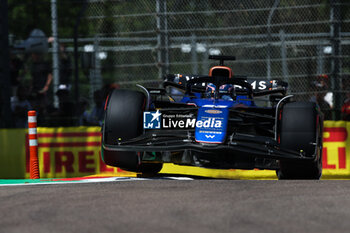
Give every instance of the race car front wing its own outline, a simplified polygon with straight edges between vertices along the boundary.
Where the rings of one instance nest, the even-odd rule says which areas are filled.
[[[196,142],[193,135],[194,134],[187,130],[187,134],[181,133],[174,133],[174,131],[160,131],[154,132],[150,131],[138,137],[123,141],[118,142],[114,145],[103,144],[103,149],[109,151],[124,151],[147,152],[169,152],[190,150],[207,153],[214,153],[222,151],[228,151],[234,154],[243,156],[247,155],[252,156],[280,160],[282,159],[287,160],[314,160],[316,155],[312,157],[306,157],[304,152],[282,148],[274,139],[267,137],[236,133],[229,136],[225,143],[217,144]],[[312,143],[310,146],[314,146]]]

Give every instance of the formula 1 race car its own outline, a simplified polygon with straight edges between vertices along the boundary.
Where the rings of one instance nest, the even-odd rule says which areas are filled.
[[[293,95],[286,95],[288,83],[278,80],[250,80],[243,76],[233,75],[231,68],[224,65],[224,60],[234,60],[233,56],[209,56],[210,59],[220,60],[220,65],[211,68],[208,76],[179,74],[175,75],[167,75],[162,88],[148,88],[138,85],[140,91],[119,89],[112,92],[106,102],[104,124],[102,130],[102,159],[108,165],[118,167],[130,171],[152,174],[158,173],[164,163],[224,169],[265,169],[276,170],[279,179],[319,179],[322,172],[322,140],[323,116],[317,104],[313,102],[293,102]],[[263,106],[258,106],[256,99],[266,97]]]

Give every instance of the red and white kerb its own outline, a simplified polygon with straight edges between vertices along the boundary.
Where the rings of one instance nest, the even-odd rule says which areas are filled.
[[[39,179],[40,177],[39,171],[38,150],[37,129],[37,124],[36,111],[29,111],[28,114],[28,138],[29,142],[30,162],[30,178],[33,179]]]

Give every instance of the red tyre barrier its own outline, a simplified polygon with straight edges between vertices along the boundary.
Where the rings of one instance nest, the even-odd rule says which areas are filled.
[[[28,134],[30,157],[30,179],[39,179],[40,177],[39,169],[38,152],[37,128],[37,124],[36,111],[29,111],[28,114]]]

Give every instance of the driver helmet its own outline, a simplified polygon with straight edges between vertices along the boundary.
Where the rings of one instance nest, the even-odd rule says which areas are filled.
[[[234,88],[233,89],[233,85],[229,84],[223,84],[225,85],[221,85],[219,89],[219,93],[224,93],[221,97],[222,99],[227,100],[233,100],[231,96],[232,96]],[[214,98],[214,94],[216,86],[214,84],[210,83],[209,83],[206,88],[206,97],[209,98]]]

